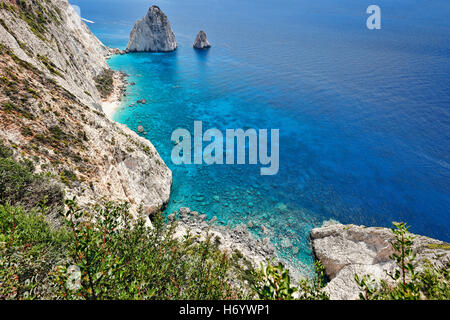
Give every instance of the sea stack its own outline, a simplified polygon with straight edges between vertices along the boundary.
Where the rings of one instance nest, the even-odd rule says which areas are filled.
[[[160,8],[156,6],[152,6],[147,13],[147,15],[142,19],[137,21],[130,35],[130,39],[127,48],[126,52],[169,52],[174,51],[177,47],[176,39],[167,16],[162,12]]]
[[[204,31],[200,31],[197,36],[193,45],[195,49],[207,49],[211,47],[206,34]]]

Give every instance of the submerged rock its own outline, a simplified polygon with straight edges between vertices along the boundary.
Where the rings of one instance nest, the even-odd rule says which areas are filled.
[[[142,19],[137,21],[130,35],[130,39],[127,48],[127,52],[167,52],[174,51],[177,47],[176,39],[167,16],[156,6],[152,6],[147,13],[147,15]]]
[[[193,43],[194,48],[199,49],[207,49],[211,47],[205,32],[204,31],[200,31],[195,40],[194,45]]]

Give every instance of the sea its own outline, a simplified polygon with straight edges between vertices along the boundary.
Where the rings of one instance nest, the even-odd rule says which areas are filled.
[[[178,41],[178,49],[171,53],[138,53],[115,56],[108,61],[111,68],[128,73],[130,84],[121,105],[113,119],[136,131],[139,125],[145,129],[140,135],[151,141],[173,173],[172,196],[165,213],[169,214],[184,206],[211,217],[217,217],[219,224],[234,227],[245,223],[255,237],[270,238],[280,257],[309,271],[313,260],[309,239],[310,229],[334,222],[390,228],[393,221],[407,222],[413,232],[450,242],[450,2],[446,0],[377,0],[372,3],[359,0],[226,0],[94,0],[71,0],[71,4],[79,6],[82,17],[95,23],[86,23],[96,36],[108,46],[125,49],[135,21],[143,17],[151,5],[158,5],[168,17]],[[175,165],[170,157],[175,143],[170,139],[175,129],[184,128],[193,133],[194,121],[202,121],[204,130],[215,128],[223,132],[227,129],[279,129],[279,173],[272,176],[260,176],[261,165]],[[369,30],[365,24],[370,15],[366,11],[369,4],[377,4],[381,10],[381,29]],[[194,50],[192,45],[200,29],[206,32],[212,47],[205,51]],[[144,98],[147,104],[135,104]]]

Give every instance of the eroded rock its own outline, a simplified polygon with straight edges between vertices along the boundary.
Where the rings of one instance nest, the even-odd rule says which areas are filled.
[[[204,31],[200,31],[197,36],[194,42],[193,47],[197,49],[207,49],[211,47],[206,34]]]
[[[176,50],[177,46],[176,39],[167,16],[162,12],[160,8],[156,6],[152,6],[147,13],[145,17],[137,21],[130,35],[130,39],[126,51],[129,52],[168,52]]]

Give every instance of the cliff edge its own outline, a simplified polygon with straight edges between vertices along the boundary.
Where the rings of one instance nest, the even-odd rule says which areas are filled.
[[[396,268],[390,257],[394,254],[394,249],[391,243],[396,239],[390,229],[382,228],[368,228],[363,226],[335,224],[330,226],[314,229],[311,232],[312,249],[315,256],[324,265],[326,274],[330,280],[324,290],[328,293],[332,300],[354,300],[359,299],[359,289],[354,279],[355,274],[361,277],[367,274],[372,275],[375,279],[391,281],[386,272],[391,272]],[[416,236],[414,240],[413,251],[416,255],[419,271],[427,261],[439,267],[444,267],[450,260],[450,245],[443,242],[422,236]]]
[[[133,215],[139,212],[149,214],[163,207],[169,200],[172,178],[172,174],[151,143],[126,127],[109,120],[101,109],[101,103],[113,92],[115,72],[110,69],[106,61],[113,51],[102,44],[90,31],[66,0],[32,0],[10,1],[2,0],[0,4],[0,124],[0,143],[15,149],[15,156],[31,161],[37,172],[45,172],[63,187],[67,198],[76,196],[80,205],[89,206],[101,200],[130,203]]]

